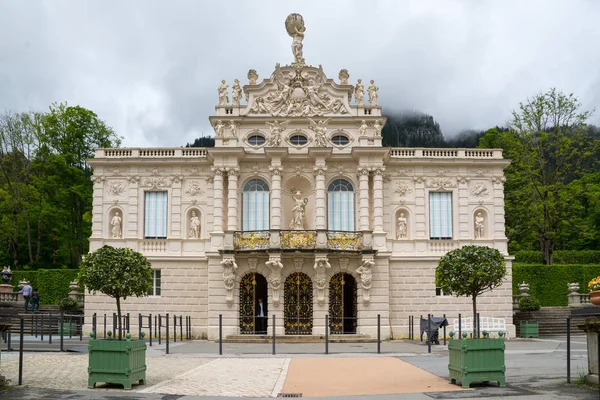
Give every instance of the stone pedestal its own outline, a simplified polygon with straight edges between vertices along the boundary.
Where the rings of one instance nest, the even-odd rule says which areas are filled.
[[[0,284],[0,293],[12,293],[13,291],[13,287],[9,284]]]
[[[597,318],[588,318],[584,324],[578,327],[586,332],[587,344],[588,373],[586,377],[587,382],[598,385],[599,384],[598,351],[598,336],[600,333],[600,318],[596,317]]]

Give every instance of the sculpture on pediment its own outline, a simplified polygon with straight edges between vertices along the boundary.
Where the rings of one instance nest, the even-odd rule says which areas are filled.
[[[229,86],[227,85],[225,80],[222,80],[220,85],[218,89],[219,106],[225,106],[229,103],[228,92],[228,88]]]
[[[358,79],[358,81],[355,87],[355,96],[357,104],[357,106],[363,106],[364,104],[364,86],[361,79]]]
[[[310,122],[309,127],[315,134],[315,147],[327,147],[327,128],[326,124],[330,118],[324,120],[320,120],[316,122],[312,119],[308,118]]]
[[[215,134],[216,137],[223,137],[224,135],[224,130],[225,126],[222,121],[223,120],[218,120],[214,126]]]
[[[478,212],[475,217],[475,238],[479,239],[484,237],[484,218],[481,212]]]
[[[407,219],[404,214],[405,213],[401,212],[398,218],[397,223],[397,239],[402,239],[407,237],[408,229],[407,223]]]
[[[381,134],[383,126],[381,125],[380,120],[376,120],[373,126],[374,131],[374,135],[377,137],[381,137],[383,135]]]
[[[345,85],[349,84],[348,83],[348,80],[350,76],[347,70],[348,69],[341,69],[339,73],[340,84]]]
[[[194,239],[200,238],[200,218],[197,216],[195,211],[192,211],[190,221],[190,238],[196,238]]]
[[[319,116],[327,114],[347,114],[348,112],[341,98],[333,98],[329,93],[319,93],[322,87],[327,80],[323,70],[299,65],[292,67],[281,67],[277,64],[271,80],[277,85],[277,89],[265,95],[254,98],[250,109],[250,113],[269,114],[276,116],[290,116],[294,117],[307,116]]]
[[[285,131],[285,126],[289,121],[280,122],[276,120],[272,122],[265,122],[269,127],[271,134],[268,143],[268,147],[279,147],[281,143],[281,133]]]
[[[367,132],[368,126],[366,122],[366,120],[362,120],[359,126],[359,136],[367,136]]]
[[[304,37],[305,29],[303,18],[300,14],[292,13],[287,18],[285,22],[285,26],[288,34],[293,38],[292,45],[292,50],[296,64],[304,64],[303,51],[303,46],[302,42]]]
[[[122,219],[119,212],[117,210],[111,220],[111,237],[114,238],[121,238],[122,234]]]
[[[308,202],[307,198],[303,199],[300,191],[296,191],[293,197],[294,205],[292,211],[293,216],[291,221],[288,227],[293,230],[304,230],[305,218],[305,208]]]
[[[239,106],[240,104],[241,99],[242,95],[242,90],[240,86],[239,81],[238,79],[234,79],[234,83],[232,86],[232,105],[235,106]]]
[[[239,123],[233,120],[230,120],[229,124],[231,135],[231,136],[236,137],[237,137],[239,125]]]
[[[369,87],[367,88],[369,100],[371,106],[378,106],[378,93],[377,93],[379,89],[378,87],[374,85],[374,80],[371,80],[370,83]]]

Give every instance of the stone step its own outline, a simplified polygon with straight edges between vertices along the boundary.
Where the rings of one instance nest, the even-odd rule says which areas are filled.
[[[276,343],[325,343],[325,335],[285,335],[285,336],[276,336]],[[264,335],[230,335],[223,339],[223,343],[272,343],[272,336]],[[377,340],[367,335],[329,335],[329,342],[334,343],[376,343]]]

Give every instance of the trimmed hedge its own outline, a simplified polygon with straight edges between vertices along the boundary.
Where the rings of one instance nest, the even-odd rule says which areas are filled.
[[[78,269],[42,269],[38,270],[21,270],[13,271],[11,282],[12,286],[17,290],[19,281],[26,280],[30,282],[33,289],[38,288],[40,295],[40,300],[41,304],[57,304],[59,300],[68,296],[70,282],[77,279]]]
[[[594,250],[558,250],[554,252],[553,260],[553,264],[600,264],[600,251]],[[542,256],[540,251],[520,251],[515,253],[515,263],[530,264],[542,264]]]
[[[568,284],[576,282],[580,283],[580,288],[579,293],[587,293],[588,289],[587,284],[594,278],[600,275],[600,264],[575,265],[569,264],[554,265],[531,264],[515,264],[513,266],[513,273],[512,277],[513,285],[513,294],[519,294],[518,285],[524,282],[530,284],[530,289],[529,294],[539,300],[542,306],[568,306]]]

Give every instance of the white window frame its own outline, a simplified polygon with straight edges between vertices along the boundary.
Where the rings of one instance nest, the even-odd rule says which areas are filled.
[[[150,292],[147,294],[150,296],[155,296],[160,297],[162,293],[162,278],[161,269],[153,269],[152,278],[152,288]],[[158,286],[157,284],[158,281]]]
[[[169,200],[169,195],[168,191],[146,191],[144,194],[144,238],[149,239],[167,239],[168,231]],[[163,216],[161,216],[158,210],[158,217],[153,217],[150,214],[149,209],[149,202],[148,197],[159,193],[164,194],[165,198]],[[162,221],[163,226],[159,226]],[[164,219],[161,221],[157,218]],[[154,221],[151,219],[154,218]]]
[[[454,237],[454,204],[452,191],[432,191],[428,193],[429,225],[429,240],[452,240]],[[437,195],[443,195],[447,195],[447,201],[444,205],[443,202],[433,201],[433,197]],[[441,215],[444,213],[444,208],[448,208],[445,211],[447,213],[446,217],[446,221],[441,221]],[[434,221],[434,218],[440,218],[440,221]],[[442,197],[443,196],[439,196],[441,201]]]
[[[261,231],[270,229],[270,190],[268,182],[261,178],[254,178],[244,183],[242,194],[242,231]],[[247,190],[248,186],[252,184],[253,181],[260,181],[266,186],[267,190],[257,191]],[[262,203],[260,203],[260,198],[262,198]]]
[[[341,178],[336,178],[329,183],[327,193],[327,222],[328,230],[333,231],[352,232],[356,231],[356,197],[353,183],[347,179],[339,177]],[[330,190],[332,186],[336,184],[337,181],[343,181],[347,183],[352,190]]]

